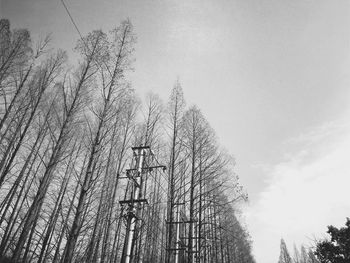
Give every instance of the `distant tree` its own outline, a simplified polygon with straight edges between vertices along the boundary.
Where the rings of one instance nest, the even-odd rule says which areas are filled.
[[[294,243],[294,251],[293,255],[292,260],[291,262],[296,263],[320,263],[320,262],[316,257],[313,250],[311,249],[307,250],[304,246],[305,245],[301,245],[300,249],[300,251]],[[283,250],[281,245],[281,247],[281,251],[286,251],[284,247]],[[285,245],[286,244],[282,245],[285,246]],[[283,261],[281,262],[286,262],[284,261]],[[281,261],[281,256],[280,259]],[[281,253],[282,255],[282,252]]]
[[[280,250],[280,254],[278,263],[292,263],[292,259],[288,251],[285,241],[282,239],[281,238]]]
[[[308,263],[308,256],[307,251],[303,245],[301,246],[300,261],[302,263]]]
[[[299,251],[295,244],[294,245],[294,253],[293,262],[296,263],[301,263],[301,256]]]
[[[311,249],[309,249],[308,254],[308,259],[307,263],[320,263],[318,259],[316,257],[314,253]]]
[[[328,230],[327,233],[331,236],[331,240],[322,240],[317,243],[316,248],[315,254],[321,263],[341,263],[350,262],[350,220],[348,217],[345,225],[347,226],[339,229],[333,226],[328,226]]]
[[[308,259],[307,263],[320,263],[316,257],[314,253],[310,248],[308,254]]]

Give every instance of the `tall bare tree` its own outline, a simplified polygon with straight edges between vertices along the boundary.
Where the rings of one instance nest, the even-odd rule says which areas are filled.
[[[97,157],[101,152],[101,147],[106,134],[105,125],[113,115],[111,113],[111,108],[114,102],[116,93],[120,91],[125,72],[130,68],[131,57],[133,50],[133,46],[135,39],[132,29],[132,25],[129,20],[125,20],[121,25],[112,32],[113,38],[111,43],[104,41],[101,45],[105,51],[99,62],[101,66],[99,71],[101,82],[101,89],[102,97],[100,103],[101,106],[94,112],[97,118],[97,123],[96,128],[91,133],[91,138],[90,155],[88,159],[87,165],[83,179],[83,183],[80,191],[78,203],[75,211],[75,215],[66,245],[63,262],[67,263],[72,261],[74,251],[76,244],[82,225],[82,217],[88,194],[94,180],[94,174],[97,162]]]

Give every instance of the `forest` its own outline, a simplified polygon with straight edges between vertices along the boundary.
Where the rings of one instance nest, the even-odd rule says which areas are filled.
[[[12,29],[9,20],[1,19],[0,24],[0,247],[0,262],[106,262],[173,262],[178,263],[189,262],[253,263],[250,235],[240,217],[239,204],[247,200],[247,196],[234,170],[235,160],[219,143],[214,131],[198,107],[186,104],[180,81],[176,81],[166,103],[156,94],[150,93],[145,100],[140,99],[128,74],[133,66],[136,37],[131,23],[128,19],[107,33],[98,29],[78,38],[75,50],[80,59],[73,66],[68,63],[67,53],[50,45],[51,35],[33,41],[27,29]]]

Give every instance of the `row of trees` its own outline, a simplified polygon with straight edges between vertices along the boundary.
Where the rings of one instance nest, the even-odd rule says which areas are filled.
[[[143,182],[142,196],[148,200],[139,207],[136,233],[133,243],[132,262],[253,262],[249,235],[239,222],[234,204],[246,198],[233,171],[233,159],[218,146],[214,132],[197,107],[186,107],[180,83],[176,82],[168,103],[164,105],[157,95],[151,94],[143,106],[127,80],[127,73],[131,69],[135,40],[132,24],[127,20],[107,34],[100,30],[93,31],[79,40],[75,50],[80,53],[80,63],[74,67],[68,67],[66,52],[49,50],[50,36],[33,45],[28,30],[11,30],[9,21],[4,19],[0,21],[0,239],[0,259],[9,259],[13,262],[119,262],[122,257],[126,233],[125,216],[128,210],[117,201],[127,198],[132,189],[126,169],[133,167],[131,146],[147,145],[151,147],[152,153],[145,161],[145,165],[164,164],[169,168],[165,171],[148,171],[141,175]]]
[[[345,227],[338,228],[330,225],[327,232],[331,238],[322,239],[315,242],[315,247],[307,251],[304,246],[302,246],[300,252],[294,246],[294,257],[292,258],[289,253],[286,244],[282,238],[281,241],[279,263],[345,263],[350,262],[350,220],[348,217],[345,224]]]
[[[294,252],[292,257],[288,250],[285,242],[282,238],[281,240],[280,247],[280,254],[278,263],[320,263],[314,254],[313,250],[311,249],[307,249],[302,245],[299,251],[295,244],[294,246]]]

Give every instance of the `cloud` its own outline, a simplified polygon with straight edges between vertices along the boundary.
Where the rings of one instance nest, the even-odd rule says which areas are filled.
[[[345,223],[345,218],[350,216],[349,186],[350,182],[350,125],[343,120],[325,124],[285,143],[286,149],[294,149],[285,154],[285,161],[270,166],[267,170],[267,187],[260,193],[258,201],[246,209],[246,216],[248,225],[253,241],[254,253],[259,263],[271,263],[278,262],[280,237],[284,238],[291,249],[293,243],[300,244],[312,245],[314,237],[320,238],[324,236],[326,231],[326,226],[330,224],[340,226]]]

